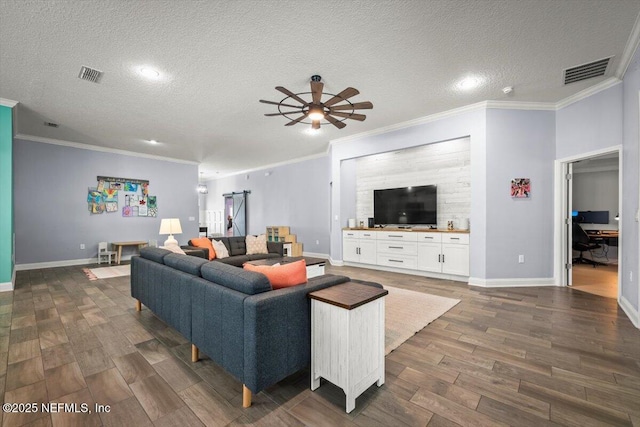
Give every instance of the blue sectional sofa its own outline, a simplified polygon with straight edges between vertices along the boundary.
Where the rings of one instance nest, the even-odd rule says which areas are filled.
[[[310,304],[307,293],[349,281],[348,277],[329,274],[309,279],[306,284],[273,291],[265,275],[226,264],[186,255],[175,254],[161,248],[142,248],[140,255],[131,258],[131,295],[138,300],[138,311],[143,304],[192,343],[192,360],[197,361],[200,350],[243,384],[243,406],[250,406],[251,393],[257,393],[309,365],[310,361]],[[369,285],[381,287],[378,283]]]

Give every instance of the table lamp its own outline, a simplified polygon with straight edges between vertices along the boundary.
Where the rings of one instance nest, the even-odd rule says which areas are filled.
[[[162,219],[159,234],[162,235],[169,235],[168,239],[164,242],[164,246],[171,244],[178,244],[177,240],[173,236],[173,234],[181,234],[182,232],[180,221],[178,218],[171,218],[169,219]]]

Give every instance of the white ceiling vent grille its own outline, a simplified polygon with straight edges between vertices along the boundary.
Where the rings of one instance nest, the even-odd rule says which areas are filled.
[[[612,57],[611,57],[566,69],[564,72],[564,85],[588,79],[605,75],[608,66]]]
[[[101,78],[103,73],[99,70],[90,68],[91,67],[82,66],[80,72],[78,76],[80,79],[89,81],[94,83],[98,83]]]

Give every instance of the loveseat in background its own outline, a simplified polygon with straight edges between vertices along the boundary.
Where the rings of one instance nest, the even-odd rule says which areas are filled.
[[[216,258],[213,260],[232,265],[240,268],[245,262],[262,259],[284,257],[284,242],[278,242],[266,241],[268,254],[258,254],[246,255],[246,236],[234,236],[232,237],[223,237],[209,238],[209,240],[214,240],[221,241],[225,246],[230,256],[226,258]],[[188,245],[180,247],[186,251],[190,251],[190,255],[201,256],[208,260],[209,256],[209,250],[205,248],[193,246],[190,239]]]

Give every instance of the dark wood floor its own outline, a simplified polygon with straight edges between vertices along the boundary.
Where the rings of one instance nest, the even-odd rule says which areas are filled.
[[[331,271],[398,287],[461,299],[460,303],[386,357],[386,382],[380,389],[374,385],[359,398],[352,414],[344,413],[344,394],[327,382],[315,392],[310,392],[308,371],[300,373],[254,396],[253,407],[241,409],[241,385],[209,360],[190,363],[190,344],[146,309],[135,313],[128,277],[89,281],[79,266],[18,272],[15,292],[0,293],[0,388],[5,403],[60,402],[110,405],[110,413],[34,413],[28,414],[0,413],[4,426],[34,425],[177,426],[191,425],[384,426],[453,426],[640,425],[640,334],[617,306],[615,300],[564,288],[522,288],[491,290],[475,289],[459,283],[361,269],[328,267]]]

